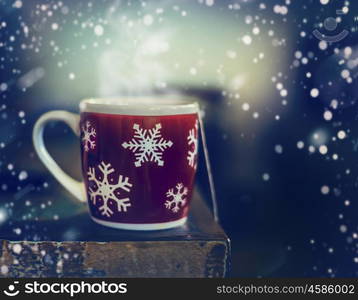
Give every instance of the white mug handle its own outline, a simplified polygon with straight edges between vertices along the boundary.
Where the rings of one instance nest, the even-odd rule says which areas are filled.
[[[78,114],[74,114],[66,111],[56,110],[58,111],[51,111],[44,114],[38,119],[34,127],[33,132],[33,143],[36,151],[40,159],[44,164],[47,168],[62,185],[74,196],[81,202],[86,202],[84,183],[76,180],[71,177],[62,170],[50,155],[47,150],[44,143],[43,134],[45,125],[50,121],[56,120],[65,122],[72,130],[78,137],[80,134],[80,128],[79,126],[80,118]]]

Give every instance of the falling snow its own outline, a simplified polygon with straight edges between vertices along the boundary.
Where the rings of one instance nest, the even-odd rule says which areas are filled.
[[[319,96],[319,90],[317,88],[313,88],[310,92],[311,97],[316,98]]]
[[[330,192],[330,188],[327,186],[325,185],[321,187],[321,193],[325,195],[326,195]]]
[[[94,28],[94,32],[96,36],[102,36],[104,33],[104,29],[102,25],[96,25]]]

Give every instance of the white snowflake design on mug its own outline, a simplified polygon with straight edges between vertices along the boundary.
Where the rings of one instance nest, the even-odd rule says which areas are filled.
[[[159,123],[150,129],[142,129],[138,124],[134,124],[133,128],[135,132],[134,137],[128,142],[121,143],[123,148],[131,150],[134,154],[136,159],[134,163],[135,167],[140,167],[143,163],[148,162],[155,162],[159,166],[164,166],[163,153],[165,149],[170,148],[173,144],[173,142],[169,140],[165,140],[161,135],[160,130],[163,126]]]
[[[128,182],[129,178],[119,175],[117,183],[112,183],[113,181],[109,177],[116,169],[112,168],[110,163],[106,164],[103,160],[98,166],[98,169],[101,171],[102,175],[100,179],[97,179],[96,175],[95,168],[89,168],[87,173],[89,182],[90,180],[95,184],[96,188],[89,187],[90,198],[95,206],[99,198],[103,201],[103,205],[99,207],[102,215],[109,217],[114,214],[113,210],[109,206],[109,200],[115,201],[117,208],[117,212],[126,212],[127,208],[131,206],[130,199],[128,198],[119,198],[120,193],[115,191],[120,189],[124,191],[129,192],[132,184]]]

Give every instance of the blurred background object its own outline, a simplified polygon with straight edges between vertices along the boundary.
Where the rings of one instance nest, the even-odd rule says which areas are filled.
[[[32,125],[43,112],[54,109],[65,109],[77,112],[79,100],[89,97],[159,94],[187,94],[199,97],[204,111],[204,119],[219,205],[220,221],[233,242],[233,260],[231,276],[283,276],[342,277],[357,276],[358,251],[357,192],[358,182],[356,157],[358,146],[357,120],[358,22],[356,1],[310,0],[277,0],[121,1],[116,0],[84,1],[14,1],[0,1],[0,156],[1,184],[0,222],[11,222],[11,218],[30,219],[43,218],[58,219],[77,212],[73,203],[47,201],[45,197],[60,188],[34,154],[31,138]],[[80,178],[79,142],[63,124],[55,123],[46,133],[50,151],[67,171]],[[210,203],[204,163],[201,159],[197,185]],[[337,42],[328,42],[315,38],[314,29],[326,35],[338,35],[345,29],[349,35]]]

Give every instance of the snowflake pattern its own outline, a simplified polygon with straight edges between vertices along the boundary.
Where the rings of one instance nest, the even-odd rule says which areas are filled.
[[[96,132],[94,128],[92,126],[90,122],[91,121],[86,121],[85,126],[82,125],[82,130],[83,134],[82,141],[84,148],[84,149],[87,153],[90,149],[94,149],[96,145],[94,140],[92,139],[96,137]]]
[[[180,207],[183,207],[186,202],[186,198],[185,197],[188,193],[188,188],[183,185],[182,183],[178,183],[175,188],[176,188],[176,192],[175,193],[173,188],[168,190],[166,194],[167,199],[168,198],[173,198],[170,200],[166,200],[165,205],[165,207],[175,213],[179,212]]]
[[[188,142],[188,144],[191,149],[188,150],[187,161],[188,159],[189,166],[193,167],[195,170],[197,166],[197,162],[198,146],[198,121],[196,121],[195,126],[195,128],[192,128],[189,132],[189,134],[187,138]]]
[[[103,201],[103,205],[99,207],[101,214],[110,217],[115,212],[109,206],[109,199],[116,203],[118,212],[126,212],[127,208],[131,206],[130,199],[128,198],[123,198],[121,199],[118,197],[119,193],[117,190],[121,189],[127,192],[129,192],[132,185],[127,181],[130,178],[119,175],[118,181],[116,184],[110,183],[109,175],[116,171],[112,168],[110,163],[106,164],[103,160],[98,166],[99,170],[102,172],[102,176],[98,180],[96,177],[95,168],[89,168],[87,175],[89,180],[95,183],[96,187],[94,190],[91,186],[89,189],[89,192],[91,201],[95,204],[99,198]],[[110,180],[113,182],[113,179]]]
[[[140,128],[139,124],[134,124],[133,128],[135,132],[134,137],[128,142],[121,143],[123,147],[130,150],[134,153],[136,160],[133,164],[137,167],[141,167],[144,162],[152,161],[155,162],[159,166],[164,166],[163,153],[166,148],[170,148],[173,144],[171,140],[165,141],[161,135],[160,130],[162,127],[160,123],[157,123],[154,128],[148,130]]]

